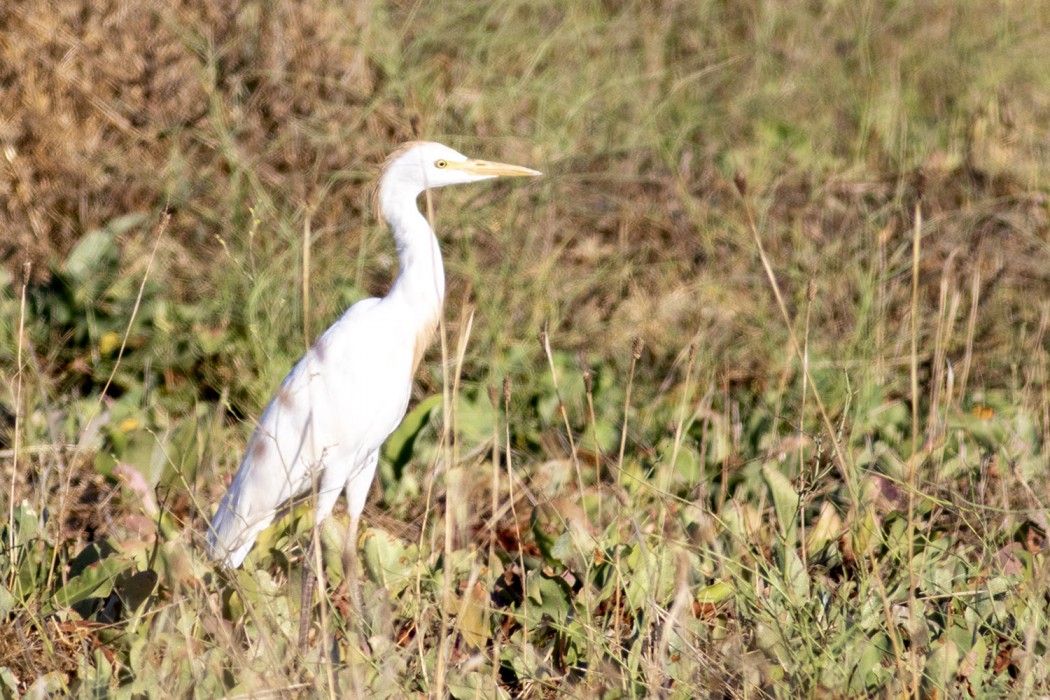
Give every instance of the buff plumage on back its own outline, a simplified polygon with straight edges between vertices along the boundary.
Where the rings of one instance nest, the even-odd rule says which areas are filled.
[[[428,145],[428,142],[416,140],[406,142],[390,153],[384,160],[380,167],[375,187],[373,189],[371,200],[373,211],[378,220],[384,223],[388,223],[382,209],[380,198],[380,188],[393,163],[413,148]],[[414,346],[412,369],[413,375],[434,338],[439,325],[442,307],[436,307],[429,318],[425,318],[416,335]]]
[[[379,221],[386,223],[380,201],[380,189],[382,185],[384,177],[392,164],[408,151],[426,143],[422,141],[409,141],[404,143],[388,155],[384,160],[380,167],[371,196],[371,201],[373,213]]]

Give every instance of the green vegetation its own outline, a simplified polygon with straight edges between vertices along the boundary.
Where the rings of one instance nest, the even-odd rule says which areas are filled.
[[[1050,18],[1041,3],[475,1],[147,3],[27,0],[0,7],[0,506],[0,694],[103,696],[563,697],[1030,696],[1050,694],[1048,523],[1050,496],[1050,75],[1044,61]],[[401,141],[420,137],[547,172],[542,180],[441,192],[434,201],[450,282],[443,343],[423,361],[411,414],[387,446],[359,540],[363,594],[358,615],[340,565],[346,519],[339,511],[321,530],[325,585],[305,652],[297,644],[304,555],[313,525],[303,507],[263,535],[242,571],[219,571],[203,558],[202,532],[264,403],[305,346],[352,301],[384,291],[397,267],[392,244],[367,205],[377,163]]]

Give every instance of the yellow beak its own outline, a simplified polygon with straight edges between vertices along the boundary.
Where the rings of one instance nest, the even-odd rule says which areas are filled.
[[[502,163],[475,159],[471,159],[464,162],[448,162],[448,168],[483,176],[497,177],[502,176],[516,177],[529,176],[541,176],[541,172],[525,167]]]

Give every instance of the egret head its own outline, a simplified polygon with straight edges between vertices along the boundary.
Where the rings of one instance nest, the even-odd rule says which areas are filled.
[[[408,142],[388,157],[382,168],[377,190],[379,202],[392,195],[407,195],[413,199],[425,190],[449,185],[475,182],[500,177],[539,176],[540,172],[524,167],[470,158],[447,146],[433,142]]]

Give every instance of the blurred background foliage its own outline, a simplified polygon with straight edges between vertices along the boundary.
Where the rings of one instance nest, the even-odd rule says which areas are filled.
[[[275,0],[146,2],[32,0],[0,6],[0,460],[4,519],[0,615],[14,634],[0,642],[0,691],[201,695],[331,691],[483,697],[698,695],[1047,693],[1046,536],[1050,279],[1050,75],[1043,66],[1050,19],[1042,3],[674,1],[298,2]],[[440,192],[435,223],[448,267],[447,335],[451,354],[473,318],[448,417],[443,409],[441,354],[435,347],[420,370],[413,410],[386,447],[362,542],[366,611],[353,616],[341,580],[342,521],[326,524],[327,611],[304,653],[295,648],[307,516],[296,510],[264,537],[245,572],[217,573],[201,556],[198,539],[266,399],[305,346],[352,301],[385,292],[398,262],[368,203],[378,162],[402,140],[437,139],[471,154],[541,168],[542,181]],[[787,324],[778,310],[751,231],[752,218],[786,302]],[[803,339],[808,379],[789,335]]]

